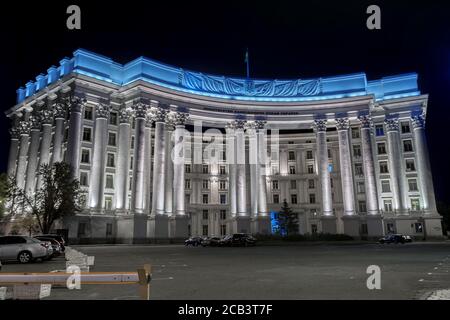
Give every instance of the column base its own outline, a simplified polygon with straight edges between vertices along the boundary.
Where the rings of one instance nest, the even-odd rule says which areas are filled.
[[[186,215],[174,215],[169,218],[169,237],[173,239],[186,239],[188,236],[188,229],[189,219],[188,215],[184,214]]]
[[[359,237],[360,235],[360,217],[357,215],[345,215],[340,219],[342,219],[344,226],[344,234],[354,237]]]
[[[271,224],[270,217],[268,216],[258,216],[251,219],[251,233],[254,234],[270,234],[271,232]]]
[[[244,216],[236,216],[232,218],[232,232],[235,233],[249,233],[251,232],[250,223],[250,217]]]
[[[367,215],[366,217],[368,237],[379,237],[384,235],[385,233],[383,220],[382,216],[378,214],[379,215]]]
[[[336,234],[337,230],[336,221],[336,217],[334,216],[323,216],[321,217],[322,227],[322,233],[332,234]]]
[[[147,234],[148,238],[150,238],[156,240],[167,240],[169,236],[169,231],[168,233],[169,225],[169,217],[165,215],[164,215],[156,214],[158,215],[151,216],[148,221],[148,225]]]
[[[135,213],[133,217],[133,244],[140,244],[147,243],[147,224],[148,216],[145,214],[141,214]]]

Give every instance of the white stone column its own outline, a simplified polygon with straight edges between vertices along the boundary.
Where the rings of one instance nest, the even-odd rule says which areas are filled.
[[[69,124],[68,140],[67,144],[66,161],[71,167],[72,173],[73,178],[79,179],[80,156],[81,148],[82,122],[82,117],[84,106],[86,99],[74,96],[68,99],[68,104],[70,113]]]
[[[147,215],[150,215],[152,206],[151,202],[152,186],[151,182],[152,176],[152,132],[153,118],[151,114],[147,114],[145,130],[145,136],[144,140],[145,148],[145,153],[144,151],[145,156],[144,179],[144,197],[145,195],[144,204],[144,209]]]
[[[250,199],[250,206],[251,210],[250,215],[252,219],[256,218],[258,215],[258,193],[259,195],[258,186],[259,182],[258,177],[258,146],[257,141],[256,122],[248,122],[246,131],[248,136],[248,166],[250,173],[250,190],[247,194]]]
[[[414,140],[415,152],[417,163],[417,172],[419,180],[419,188],[422,199],[422,207],[426,214],[437,214],[434,190],[432,178],[431,166],[430,163],[425,131],[425,114],[412,115],[412,119],[414,134]]]
[[[38,158],[39,146],[41,130],[41,123],[40,119],[38,115],[33,115],[29,118],[31,125],[30,144],[29,148],[27,169],[26,174],[26,180],[25,189],[28,195],[32,195],[35,190],[35,184],[37,172]]]
[[[361,123],[361,130],[362,152],[364,172],[365,186],[366,201],[367,213],[370,215],[375,215],[379,214],[379,210],[377,190],[375,173],[374,160],[374,156],[372,140],[371,127],[372,126],[371,117],[367,115],[358,117]]]
[[[389,159],[389,171],[391,179],[392,191],[394,204],[394,208],[397,212],[401,214],[406,214],[407,210],[405,199],[406,190],[403,181],[403,174],[402,165],[403,157],[400,151],[400,143],[399,124],[398,119],[386,119],[385,123],[387,131],[388,153]]]
[[[266,174],[267,152],[267,146],[265,137],[266,135],[265,124],[267,123],[264,121],[256,121],[257,131],[258,157],[258,216],[268,216],[267,201]]]
[[[10,131],[11,136],[9,153],[7,173],[8,177],[14,177],[16,172],[19,148],[19,144],[20,134],[17,128],[16,127],[12,127]]]
[[[174,201],[173,194],[174,172],[172,157],[171,155],[173,143],[174,123],[173,124],[172,114],[170,113],[170,117],[166,117],[165,146],[165,173],[164,204],[165,215],[172,216],[173,212],[173,205]]]
[[[64,103],[57,103],[54,108],[55,128],[53,139],[53,150],[51,163],[61,162],[63,159],[63,153],[62,149],[63,145],[65,128],[64,128],[66,113],[66,107]]]
[[[131,110],[123,106],[119,111],[119,118],[118,139],[119,139],[117,164],[115,192],[116,206],[115,204],[116,211],[120,214],[127,212],[128,188],[128,182],[130,159],[131,124],[130,123],[131,115]]]
[[[227,133],[226,140],[227,138],[226,144],[227,160],[229,171],[229,191],[230,209],[230,213],[231,217],[235,217],[237,214],[237,210],[236,177],[236,141],[234,123],[229,123],[226,127],[226,135]]]
[[[40,144],[39,149],[39,157],[38,170],[40,170],[41,166],[49,164],[50,158],[50,151],[52,139],[53,114],[53,112],[47,109],[44,109],[39,112],[42,125],[42,135]],[[38,174],[36,189],[40,189],[42,185],[42,176]]]
[[[106,158],[107,154],[106,152],[108,136],[108,119],[111,107],[109,105],[100,103],[96,106],[95,113],[95,124],[94,143],[91,167],[91,176],[89,190],[89,206],[93,212],[101,212],[104,207],[104,193]]]
[[[247,190],[246,185],[245,155],[245,140],[244,127],[247,121],[239,120],[235,120],[236,132],[236,165],[237,205],[237,216],[248,216],[247,207],[247,199],[246,194]]]
[[[153,187],[152,208],[149,232],[149,236],[156,239],[163,238],[167,238],[169,234],[168,218],[165,214],[165,175],[166,145],[165,141],[166,137],[166,130],[165,126],[166,116],[168,112],[167,110],[160,107],[154,109],[155,133],[154,152],[153,175]]]
[[[173,183],[173,187],[175,198],[175,208],[172,221],[171,219],[170,236],[172,238],[185,238],[188,234],[188,228],[189,220],[185,210],[186,210],[185,203],[185,155],[184,150],[185,146],[185,142],[188,137],[185,136],[185,123],[189,116],[187,113],[177,112],[174,115],[173,119],[175,126],[174,136],[173,167],[174,168],[173,175],[174,178]]]
[[[337,118],[336,121],[336,126],[338,133],[339,145],[340,167],[343,196],[344,215],[355,215],[354,198],[354,188],[352,170],[351,151],[349,143],[349,122],[348,118]]]
[[[29,146],[29,136],[30,132],[31,124],[28,120],[23,120],[18,123],[18,128],[20,136],[20,142],[18,159],[16,175],[16,184],[20,189],[24,189],[25,185],[25,179],[27,163],[28,152]]]

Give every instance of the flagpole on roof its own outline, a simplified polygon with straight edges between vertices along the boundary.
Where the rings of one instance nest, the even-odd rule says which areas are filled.
[[[249,67],[249,56],[248,47],[246,50],[245,58],[246,66],[247,78],[248,80],[250,76]]]

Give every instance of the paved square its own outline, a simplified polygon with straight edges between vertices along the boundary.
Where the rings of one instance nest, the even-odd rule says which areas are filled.
[[[95,256],[95,265],[92,271],[133,271],[147,262],[153,266],[153,277],[151,289],[151,299],[417,299],[430,297],[433,291],[450,289],[450,242],[430,243],[417,243],[403,245],[355,244],[295,244],[284,246],[261,246],[245,248],[218,248],[186,247],[179,245],[135,246],[79,246],[73,247],[86,254]],[[136,285],[82,285],[82,290],[52,289],[51,299],[138,299],[138,290]],[[14,264],[5,264],[2,271],[7,272],[41,272],[65,268],[64,258],[58,258],[53,261],[26,265]],[[366,270],[369,265],[378,265],[381,269],[381,290],[368,290],[366,284],[367,277]],[[433,295],[434,298],[447,295]]]

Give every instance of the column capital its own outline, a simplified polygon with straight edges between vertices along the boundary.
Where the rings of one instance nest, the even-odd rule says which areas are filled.
[[[173,121],[176,127],[177,126],[184,126],[186,122],[189,117],[189,115],[188,113],[180,112],[174,112],[173,115]]]
[[[29,120],[31,124],[31,130],[40,130],[41,126],[41,119],[39,115],[40,114],[35,114],[30,116]]]
[[[147,116],[148,110],[149,110],[149,106],[146,104],[140,101],[135,101],[133,104],[132,108],[133,108],[134,117],[137,119],[138,118],[144,118],[144,120]]]
[[[154,118],[153,114],[149,113],[147,113],[145,120],[145,125],[147,128],[151,128],[154,122]]]
[[[11,139],[14,140],[18,140],[20,137],[20,133],[18,129],[14,127],[9,130],[9,131],[11,135]]]
[[[244,126],[244,128],[248,130],[255,131],[257,127],[256,128],[256,123],[254,121],[251,121],[247,122]]]
[[[96,116],[95,114],[96,119],[104,119],[108,118],[109,114],[111,110],[111,106],[108,104],[100,103],[96,105],[95,110]]]
[[[71,95],[67,100],[67,105],[70,111],[70,112],[74,112],[81,113],[83,109],[87,102],[86,98],[84,97]]]
[[[413,126],[414,129],[419,128],[425,128],[425,116],[423,113],[421,114],[412,115],[411,118]]]
[[[312,126],[315,132],[325,132],[327,128],[326,123],[327,125],[327,120],[325,119],[316,119],[313,124]]]
[[[267,121],[265,120],[255,120],[255,123],[254,121],[257,130],[264,130],[266,127]]]
[[[18,128],[17,128],[20,135],[28,135],[30,132],[31,126],[31,122],[29,121],[23,120],[18,123]]]
[[[345,117],[343,118],[337,118],[335,119],[336,125],[337,130],[340,131],[347,131],[349,128],[349,119]]]
[[[65,102],[59,102],[55,104],[53,108],[54,118],[57,119],[65,119],[66,117],[66,106]]]
[[[163,124],[166,120],[166,117],[168,113],[168,110],[161,107],[155,107],[153,111],[153,120],[156,122],[163,122]]]
[[[238,119],[233,121],[232,120],[231,124],[233,127],[233,128],[237,130],[237,129],[241,129],[243,130],[245,128],[247,121],[245,120]]]
[[[122,124],[130,124],[130,120],[132,116],[132,112],[131,109],[124,107],[119,109],[119,123]]]
[[[40,117],[42,124],[53,124],[53,112],[47,109],[44,109],[39,112],[40,116]]]
[[[372,125],[372,119],[370,115],[362,115],[358,117],[358,121],[359,120],[361,124],[361,128],[366,128],[370,129]]]
[[[388,132],[391,131],[398,131],[399,129],[399,123],[398,119],[385,119],[384,123],[385,123]]]

